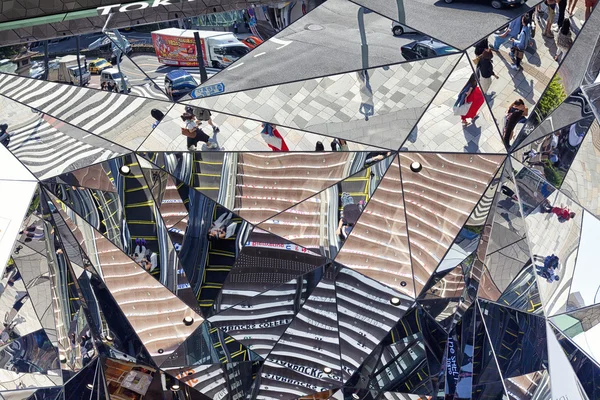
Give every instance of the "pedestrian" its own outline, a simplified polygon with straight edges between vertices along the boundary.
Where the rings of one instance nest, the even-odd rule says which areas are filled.
[[[571,34],[570,20],[565,18],[558,34],[557,42],[557,46],[558,50],[554,58],[557,62],[560,56],[566,55],[573,43],[573,40]]]
[[[548,15],[546,22],[546,25],[544,30],[543,35],[544,36],[548,38],[552,38],[554,37],[552,33],[551,28],[554,22],[555,12],[557,4],[556,5],[556,0],[545,0],[545,4],[547,5]]]
[[[151,115],[155,120],[155,121],[152,125],[152,129],[156,128],[161,121],[162,121],[164,117],[164,113],[160,110],[156,109],[152,109],[151,111]]]
[[[196,145],[200,142],[204,142],[207,148],[214,149],[218,147],[217,144],[209,141],[210,137],[200,129],[195,121],[194,115],[187,113],[183,113],[181,117],[185,124],[185,127],[181,129],[183,135],[187,136],[187,146],[188,150],[192,151],[196,151]]]
[[[268,123],[263,123],[262,125],[261,136],[265,141],[271,150],[277,152],[285,152],[289,151],[285,141],[281,135],[278,131],[275,125]]]
[[[470,104],[470,106],[466,114],[462,115],[461,116],[462,125],[465,127],[469,125],[467,119],[471,119],[471,123],[475,119],[477,115],[479,110],[483,104],[485,100],[482,92],[477,83],[475,74],[472,74],[460,94],[466,94],[465,103]]]
[[[106,90],[106,82],[102,82],[100,87],[102,91],[103,90]]]
[[[558,32],[563,24],[565,17],[567,5],[567,0],[559,0],[558,3],[558,11],[557,24],[555,28],[554,26],[554,32]]]
[[[219,126],[216,126],[212,120],[212,115],[209,110],[198,107],[186,106],[185,108],[185,112],[193,115],[199,123],[206,122],[211,126],[213,130],[213,134],[216,134],[220,132]]]
[[[493,67],[493,52],[489,49],[485,49],[482,54],[479,61],[478,65],[478,69],[480,76],[480,80],[481,89],[484,94],[487,94],[492,82],[492,76],[498,79],[498,77],[495,73]]]
[[[560,160],[558,154],[555,149],[550,151],[542,154],[547,155],[547,159],[551,164],[554,167],[558,167],[560,163]],[[529,166],[540,166],[544,167],[546,165],[544,160],[534,161],[532,161],[528,160],[527,162]]]
[[[526,13],[523,17],[522,22],[523,28],[517,38],[518,39],[512,39],[513,44],[510,55],[514,62],[511,66],[512,70],[517,70],[521,68],[521,62],[523,58],[525,50],[527,49],[530,44],[531,38],[531,27],[529,18]]]
[[[523,99],[518,99],[510,105],[505,115],[504,119],[503,140],[505,145],[507,149],[510,148],[510,143],[512,139],[516,125],[519,123],[522,118],[528,114],[528,109],[525,105]]]
[[[511,189],[505,185],[503,185],[505,184],[501,185],[501,192],[506,196],[510,198],[515,201],[518,201],[518,198],[515,192]]]
[[[319,141],[316,142],[315,151],[320,152],[321,152],[325,151],[323,143]]]
[[[585,0],[585,21],[587,21],[593,10],[597,3],[597,0]]]
[[[0,124],[0,144],[1,144],[8,148],[8,147],[10,140],[10,134],[7,132],[8,126],[7,124]]]
[[[489,48],[489,44],[488,39],[487,37],[483,39],[475,45],[475,54],[477,57],[481,56],[481,55],[485,49]]]
[[[331,145],[332,151],[349,151],[349,149],[346,140],[337,138],[333,140],[332,139]]]
[[[522,25],[522,16],[511,21],[508,25],[504,32],[500,34],[495,36],[493,44],[489,47],[493,50],[498,52],[500,45],[512,39],[516,39],[521,31]]]
[[[576,214],[575,212],[571,211],[566,207],[562,204],[558,207],[552,207],[547,201],[540,206],[540,211],[544,213],[550,213],[555,214],[558,218],[560,222],[570,221],[568,220],[575,218]]]
[[[216,239],[225,239],[227,235],[227,228],[230,224],[233,217],[233,215],[231,212],[227,213],[225,212],[219,216],[219,218],[214,221],[208,233],[209,240]]]
[[[534,149],[531,149],[523,155],[522,159],[522,163],[524,163],[529,160],[537,156],[538,152]]]

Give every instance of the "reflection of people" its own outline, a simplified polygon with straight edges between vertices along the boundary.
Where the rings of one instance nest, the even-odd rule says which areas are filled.
[[[517,18],[511,21],[504,32],[498,35],[494,39],[494,43],[490,48],[495,51],[499,51],[499,46],[509,40],[517,37],[521,30],[521,18]]]
[[[362,201],[358,204],[354,204],[354,200],[352,196],[348,193],[344,192],[341,196],[341,200],[343,209],[341,217],[339,220],[338,226],[336,230],[336,235],[341,239],[339,240],[344,240],[348,237],[360,215],[362,208],[361,206],[363,205]]]
[[[321,152],[325,151],[323,143],[319,141],[317,141],[315,147],[315,151],[320,152]]]
[[[229,213],[224,213],[220,215],[218,219],[214,221],[208,233],[209,239],[222,239],[226,238],[227,231],[227,227],[230,223],[232,219],[233,215],[230,211]]]
[[[331,142],[331,145],[332,151],[348,151],[349,149],[346,140],[337,138]]]
[[[274,124],[266,123],[262,124],[261,136],[267,144],[272,151],[279,152],[284,152],[289,151],[288,147],[284,139],[281,135]]]
[[[504,118],[505,123],[504,125],[503,140],[506,147],[509,148],[514,132],[514,130],[517,124],[522,121],[522,119],[528,115],[528,109],[522,99],[517,99],[510,105],[508,109]]]
[[[468,104],[470,103],[470,106],[466,114],[461,115],[462,126],[468,126],[469,124],[468,119],[474,120],[478,113],[485,100],[482,92],[477,83],[475,74],[471,74],[469,79],[461,91],[459,97],[466,96],[464,102]]]
[[[185,109],[186,113],[194,115],[195,119],[200,122],[196,125],[200,125],[203,122],[207,122],[213,129],[213,133],[215,134],[220,132],[219,127],[214,124],[212,120],[212,115],[209,110],[197,107],[186,106]]]
[[[8,132],[7,133],[8,125],[6,124],[0,124],[0,143],[6,147],[8,147],[8,145],[10,141],[10,136]]]
[[[368,121],[370,116],[374,116],[374,109],[373,94],[369,79],[368,71],[364,70],[357,72],[359,80],[360,86],[361,104],[359,108],[359,112],[365,117],[365,121]]]
[[[528,14],[524,14],[522,18],[522,25],[523,27],[520,33],[516,39],[510,39],[513,43],[511,50],[510,55],[514,63],[510,66],[513,70],[517,70],[521,68],[521,62],[524,56],[524,53],[530,44],[531,40],[531,27],[529,18]]]
[[[478,67],[480,78],[481,89],[486,95],[492,83],[492,77],[498,78],[494,71],[493,66],[493,55],[491,49],[485,49],[481,55],[480,62],[479,60]]]
[[[195,121],[194,116],[188,113],[185,113],[181,115],[182,120],[185,122],[185,126],[182,130],[182,134],[187,137],[187,146],[188,150],[192,151],[196,151],[196,145],[200,142],[204,142],[207,148],[214,149],[218,147],[217,144],[209,141],[210,137],[200,129]]]
[[[564,207],[561,203],[560,207],[552,207],[547,200],[540,205],[540,211],[547,213],[551,213],[555,214],[558,218],[560,222],[568,221],[576,216],[576,213],[571,211],[566,207]]]
[[[570,19],[564,19],[558,35],[557,41],[557,45],[558,49],[554,58],[556,62],[562,55],[566,54],[573,43],[573,40],[571,36],[570,23]]]
[[[533,259],[534,262],[540,262],[544,264],[542,265],[536,264],[535,266],[537,274],[544,278],[550,283],[552,283],[559,280],[561,278],[555,273],[560,267],[559,258],[553,254],[549,256],[544,257],[534,254]]]

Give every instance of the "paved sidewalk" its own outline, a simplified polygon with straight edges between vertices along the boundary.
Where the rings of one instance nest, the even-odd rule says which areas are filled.
[[[465,152],[506,153],[499,131],[495,125],[489,109],[486,104],[481,107],[477,119],[467,127],[463,127],[460,116],[453,115],[453,107],[458,95],[473,72],[473,71],[464,55],[455,69],[439,91],[425,113],[409,136],[407,141],[403,146],[403,150],[416,151]]]
[[[510,49],[510,41],[502,44],[498,52],[494,52],[494,70],[500,79],[493,78],[492,83],[486,97],[501,131],[503,130],[503,119],[507,109],[516,99],[522,98],[531,113],[539,100],[543,92],[557,70],[560,62],[553,60],[557,50],[556,42],[558,34],[553,31],[554,39],[542,36],[545,26],[545,20],[534,17],[537,26],[533,45],[526,50],[524,58],[521,64],[522,70],[515,71],[509,67],[513,63],[509,55]],[[584,13],[583,2],[579,1],[576,7],[575,13],[571,20],[573,39],[580,30]],[[467,50],[471,60],[475,57],[474,47]],[[522,127],[520,123],[515,129],[514,139]],[[493,43],[495,35],[490,35],[489,42]]]

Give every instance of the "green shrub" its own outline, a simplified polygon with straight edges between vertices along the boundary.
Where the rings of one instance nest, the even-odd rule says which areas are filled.
[[[556,74],[551,81],[547,89],[541,97],[536,110],[536,115],[539,121],[540,122],[544,120],[568,97],[562,85],[561,78]]]
[[[554,187],[559,188],[562,183],[563,179],[563,178],[560,173],[556,170],[549,160],[544,160],[544,174],[549,183],[551,183]]]

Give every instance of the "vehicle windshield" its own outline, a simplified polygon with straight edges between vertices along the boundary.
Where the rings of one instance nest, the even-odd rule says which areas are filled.
[[[244,46],[232,46],[228,47],[224,47],[222,48],[223,52],[224,55],[229,56],[237,57],[241,57],[248,53],[250,50],[248,47]]]
[[[116,79],[120,79],[121,77],[121,73],[119,72],[115,72],[117,73],[112,73],[112,78],[116,80]]]
[[[101,61],[95,62],[96,67],[101,67],[109,63],[106,62],[108,61],[103,60]]]
[[[193,77],[190,75],[186,75],[175,79],[173,83],[179,85],[183,84],[188,83],[192,85],[197,86],[197,84]]]
[[[72,70],[74,75],[77,76],[78,76],[83,72],[82,68],[81,71],[79,68],[75,67],[70,70]]]

